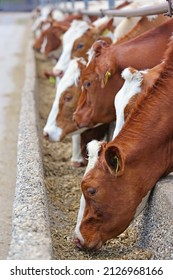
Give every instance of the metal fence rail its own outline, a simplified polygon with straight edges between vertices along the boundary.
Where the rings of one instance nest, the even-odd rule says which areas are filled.
[[[89,15],[104,16],[104,15],[120,17],[129,17],[140,16],[160,14],[166,13],[166,15],[171,16],[172,16],[173,10],[173,5],[172,0],[165,0],[165,3],[155,6],[148,8],[147,7],[143,8],[139,8],[132,11],[132,10],[128,11],[128,10],[124,11],[111,9],[115,6],[116,1],[117,3],[120,0],[94,1],[92,2],[100,2],[100,4],[104,2],[107,3],[107,9],[100,9],[92,11],[93,10],[89,9],[89,4],[93,1],[85,0],[79,2],[83,3],[83,7],[79,9],[75,8],[76,5],[77,7],[77,2],[80,3],[76,0],[71,0],[67,1],[67,0],[63,1],[59,0],[0,0],[0,10],[3,11],[29,11],[33,10],[36,6],[40,5],[53,4],[57,6],[61,11],[68,13],[77,13]],[[69,8],[69,4],[71,4],[70,7],[72,8]]]

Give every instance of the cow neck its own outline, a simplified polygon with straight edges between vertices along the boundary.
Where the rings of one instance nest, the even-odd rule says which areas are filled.
[[[111,66],[113,63],[116,68],[118,63],[120,69],[124,70],[123,69],[130,66],[140,70],[147,68],[152,68],[157,64],[161,62],[164,52],[168,43],[168,41],[172,34],[173,30],[173,19],[168,21],[160,26],[152,29],[142,34],[135,38],[123,43],[119,44],[113,44],[107,49],[109,56],[111,59]],[[157,50],[154,53],[153,50]]]
[[[127,164],[135,165],[138,170],[144,165],[149,171],[151,177],[156,175],[158,180],[162,176],[167,174],[172,171],[173,165],[173,128],[172,126],[173,112],[172,108],[173,104],[173,97],[171,89],[173,85],[171,73],[164,72],[154,85],[152,90],[139,98],[140,99],[137,103],[119,134],[112,142],[120,148],[125,156]],[[173,69],[170,70],[173,74]],[[165,77],[167,81],[164,81]]]

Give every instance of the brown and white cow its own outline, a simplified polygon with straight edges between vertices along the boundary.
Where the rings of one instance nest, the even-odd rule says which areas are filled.
[[[115,119],[114,98],[116,94],[123,84],[123,80],[121,76],[121,73],[125,68],[130,66],[140,70],[140,69],[151,68],[158,64],[162,58],[170,37],[173,31],[173,21],[172,19],[157,27],[148,31],[133,39],[118,45],[106,45],[105,42],[99,41],[93,44],[92,49],[90,62],[86,68],[82,73],[81,80],[83,89],[80,95],[79,102],[74,117],[78,127],[92,127],[99,123],[109,123]]]
[[[46,56],[50,55],[50,53],[51,53],[56,50],[56,51],[60,48],[62,43],[61,41],[61,37],[63,33],[67,31],[70,25],[71,24],[65,23],[67,24],[62,23],[52,22],[50,25],[50,27],[43,31],[42,32],[40,36],[41,37],[36,38],[34,43],[33,46],[34,50],[35,50],[45,55]]]
[[[60,21],[64,19],[64,14],[59,10],[52,7],[52,5],[46,5],[38,9],[38,12],[33,24],[32,29],[34,33],[35,37],[36,38],[40,37],[42,29],[42,26],[44,22],[48,20],[48,21],[55,20]],[[49,25],[48,26],[49,28]]]
[[[33,47],[35,50],[39,51],[47,56],[49,54],[53,51],[57,50],[61,45],[61,38],[64,33],[69,29],[70,25],[73,20],[78,20],[82,19],[82,16],[78,14],[74,15],[70,15],[65,17],[64,20],[60,21],[59,21],[52,19],[47,20],[43,21],[41,25],[42,25],[41,31],[42,31],[39,37],[35,39],[35,41]]]
[[[52,106],[47,122],[44,128],[44,133],[48,138],[49,140],[54,141],[61,141],[64,137],[77,129],[76,123],[72,121],[72,117],[78,102],[80,92],[79,81],[80,74],[82,70],[86,65],[86,61],[82,58],[77,58],[70,61],[69,66],[62,78],[59,81],[57,85],[55,99]]]
[[[63,141],[64,137],[70,134],[72,135],[72,156],[71,160],[74,166],[79,167],[86,163],[86,144],[93,139],[101,140],[105,135],[108,129],[108,125],[103,125],[98,128],[89,129],[85,132],[83,132],[87,129],[78,130],[75,123],[72,119],[73,114],[76,108],[79,97],[80,92],[80,88],[78,84],[81,70],[85,67],[86,63],[83,58],[78,58],[71,60],[69,66],[64,75],[60,80],[57,86],[55,99],[51,110],[46,124],[44,128],[43,133],[50,141]]]
[[[86,249],[98,249],[109,239],[114,238],[125,230],[139,212],[141,205],[146,198],[153,187],[159,179],[173,171],[173,125],[172,127],[173,112],[172,108],[173,104],[173,42],[172,40],[165,54],[164,62],[159,65],[156,69],[156,77],[152,86],[141,94],[126,121],[123,127],[116,137],[109,143],[98,142],[96,141],[89,143],[89,163],[81,183],[82,193],[81,202],[74,237],[74,241],[78,247]]]

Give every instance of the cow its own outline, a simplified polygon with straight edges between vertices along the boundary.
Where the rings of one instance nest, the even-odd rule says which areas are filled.
[[[131,66],[139,70],[147,68],[151,68],[158,64],[162,59],[165,49],[166,48],[170,37],[173,31],[173,20],[169,18],[169,20],[155,28],[143,33],[135,38],[121,44],[109,45],[102,41],[98,41],[93,44],[90,54],[90,60],[86,68],[82,71],[81,80],[82,88],[77,108],[74,114],[74,118],[79,128],[86,127],[92,127],[100,123],[109,123],[115,120],[114,98],[117,92],[119,91],[123,84],[123,80],[120,73],[127,67]]]
[[[78,58],[71,60],[69,66],[64,75],[59,81],[57,85],[56,93],[54,102],[51,109],[47,122],[44,128],[44,135],[48,137],[49,140],[54,141],[62,141],[64,137],[77,129],[75,122],[72,121],[73,112],[75,111],[79,97],[80,92],[79,81],[80,74],[83,68],[84,69],[86,65],[86,61],[82,58]]]
[[[69,27],[69,25],[67,22],[66,24],[62,23],[58,23],[58,24],[55,22],[51,24],[50,27],[45,30],[41,33],[40,37],[36,38],[34,43],[33,45],[33,49],[43,54],[47,57],[51,55],[49,54],[56,50],[57,52],[59,48],[60,48],[62,43],[61,40],[61,36],[62,36],[64,32],[66,32]]]
[[[51,110],[46,124],[43,130],[44,136],[51,141],[63,141],[64,137],[70,134],[72,135],[72,156],[71,160],[73,165],[77,168],[86,164],[86,144],[93,139],[103,139],[108,129],[108,124],[104,125],[98,128],[90,129],[84,132],[86,130],[78,130],[75,123],[72,119],[73,113],[76,108],[79,96],[80,91],[80,87],[78,86],[78,82],[81,70],[85,67],[86,61],[82,58],[78,58],[71,60],[69,66],[64,75],[60,80],[57,86],[56,94],[54,102]]]
[[[81,182],[82,194],[74,236],[74,242],[79,248],[88,249],[99,249],[106,241],[119,235],[125,230],[139,213],[143,207],[144,202],[147,198],[150,191],[159,179],[173,171],[173,128],[172,124],[173,112],[172,108],[173,104],[173,96],[172,92],[173,84],[173,41],[172,39],[164,56],[164,60],[156,69],[156,78],[153,83],[146,91],[142,92],[126,120],[125,124],[114,139],[108,143],[93,141],[89,143],[89,163],[86,169],[85,174]]]
[[[50,5],[45,5],[45,6],[38,10],[37,16],[38,15],[35,19],[32,27],[32,31],[33,31],[36,38],[37,38],[41,35],[41,31],[42,25],[45,21],[50,20],[58,20],[60,21],[64,19],[64,15],[60,10],[56,9],[55,9]]]
[[[52,19],[46,20],[42,22],[41,27],[42,25],[41,29],[42,31],[39,37],[35,39],[35,41],[33,47],[35,50],[39,51],[47,56],[48,56],[49,53],[58,49],[61,45],[61,38],[63,34],[67,31],[70,26],[71,22],[76,19],[77,20],[83,19],[82,18],[82,16],[77,14],[75,15],[70,15],[65,17],[64,20],[60,21],[59,21]]]

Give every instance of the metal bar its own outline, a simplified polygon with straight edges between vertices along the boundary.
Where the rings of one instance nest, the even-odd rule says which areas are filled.
[[[88,9],[88,0],[84,0],[84,6],[87,11]]]
[[[71,4],[73,9],[75,8],[75,0],[71,0]]]
[[[120,17],[132,17],[143,16],[160,14],[165,13],[168,11],[168,4],[166,3],[156,6],[151,7],[153,6],[143,8],[139,8],[132,11],[130,10],[120,11],[122,10],[104,10],[92,11],[80,9],[61,9],[62,12],[75,13],[75,12],[77,13],[89,15],[103,16],[104,15]],[[173,4],[172,7],[173,9]]]

